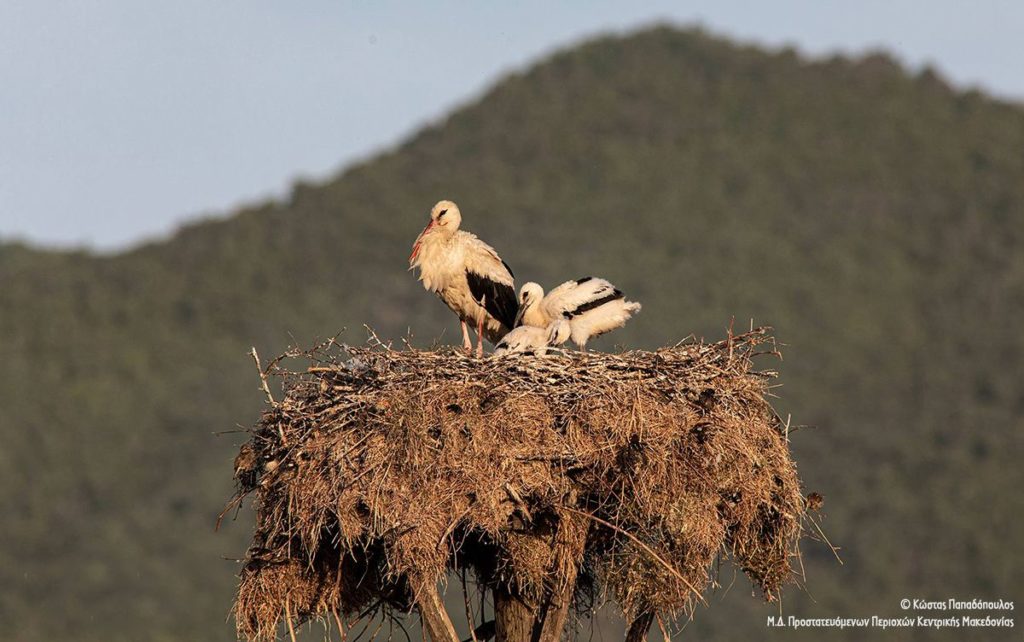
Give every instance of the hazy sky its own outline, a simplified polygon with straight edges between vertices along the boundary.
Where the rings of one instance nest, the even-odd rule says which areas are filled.
[[[239,203],[284,193],[294,177],[321,177],[400,141],[421,125],[479,94],[504,73],[594,33],[629,30],[658,21],[702,25],[714,32],[771,45],[792,44],[811,54],[883,47],[915,67],[930,61],[959,85],[978,85],[1007,98],[1024,99],[1024,2],[1011,1],[707,2],[443,2],[426,9],[425,3],[251,0],[139,2],[135,0],[0,0],[0,236],[53,245],[85,244],[106,250],[167,233],[177,222],[200,215],[222,213]]]

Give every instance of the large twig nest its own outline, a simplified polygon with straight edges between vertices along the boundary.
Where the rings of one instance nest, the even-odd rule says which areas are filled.
[[[771,601],[791,574],[790,562],[800,536],[804,504],[783,424],[766,399],[772,372],[754,371],[753,357],[774,350],[765,329],[761,329],[715,344],[690,342],[652,352],[634,351],[617,354],[568,352],[544,357],[470,358],[456,352],[343,347],[333,342],[287,357],[308,357],[310,366],[287,372],[275,366],[269,372],[283,376],[284,398],[266,410],[235,463],[241,496],[255,490],[256,526],[235,605],[239,635],[250,640],[272,640],[282,619],[357,614],[374,607],[410,609],[421,588],[439,581],[450,568],[469,568],[486,585],[501,584],[537,601],[578,576],[577,597],[607,594],[631,617],[651,611],[670,616],[691,608],[712,579],[710,569],[720,552],[730,556]]]

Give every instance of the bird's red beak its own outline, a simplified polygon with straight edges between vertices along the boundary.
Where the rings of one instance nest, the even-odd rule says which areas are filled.
[[[412,263],[418,255],[423,237],[435,226],[436,221],[432,219],[416,239],[413,246],[412,252],[409,258],[409,263],[412,264]]]

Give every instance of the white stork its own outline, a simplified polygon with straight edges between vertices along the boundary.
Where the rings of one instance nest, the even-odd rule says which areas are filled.
[[[589,277],[579,279],[565,282],[552,290],[545,296],[542,286],[532,282],[524,284],[520,291],[519,311],[515,324],[546,328],[555,320],[562,319],[568,321],[571,331],[571,339],[584,351],[589,339],[621,327],[642,308],[639,303],[626,301],[622,292],[605,279]]]
[[[562,344],[570,338],[571,330],[569,323],[563,319],[557,319],[546,328],[524,325],[515,328],[503,337],[496,346],[495,355],[515,353],[526,353],[541,356],[545,355],[549,347]]]
[[[469,232],[460,230],[461,214],[456,203],[443,199],[433,207],[430,214],[431,220],[415,241],[409,259],[410,269],[419,268],[419,279],[427,290],[435,293],[460,319],[464,346],[467,351],[473,351],[466,323],[472,323],[477,332],[477,356],[483,355],[483,337],[495,344],[513,328],[518,309],[512,271],[493,248]]]

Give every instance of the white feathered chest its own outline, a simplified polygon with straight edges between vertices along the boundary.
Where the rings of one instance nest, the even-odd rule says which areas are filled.
[[[428,235],[422,240],[417,258],[412,267],[419,268],[419,278],[425,289],[439,294],[444,289],[453,287],[465,281],[466,260],[465,243],[458,238],[463,235],[471,236],[464,232],[459,231],[447,238],[434,234]]]

